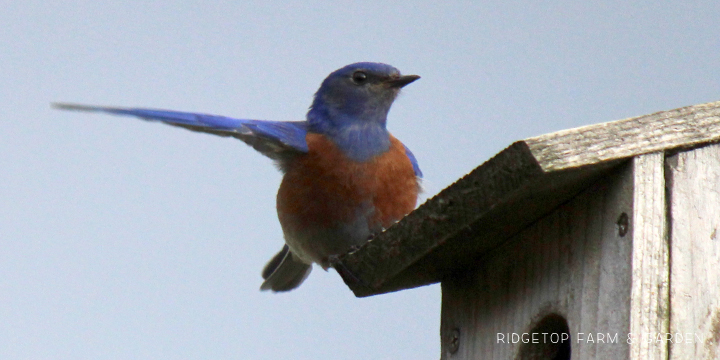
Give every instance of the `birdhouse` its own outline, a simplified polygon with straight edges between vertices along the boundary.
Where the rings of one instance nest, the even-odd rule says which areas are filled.
[[[357,250],[339,258],[334,266],[358,298],[441,282],[442,310],[440,329],[441,359],[720,359],[720,143],[720,101],[627,119],[571,129],[517,141],[435,196],[405,218]]]

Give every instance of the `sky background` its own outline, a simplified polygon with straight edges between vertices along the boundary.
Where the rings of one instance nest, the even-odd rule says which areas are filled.
[[[184,110],[255,119],[302,120],[318,86],[329,72],[355,61],[381,61],[423,78],[404,89],[389,115],[389,129],[414,152],[425,175],[424,201],[516,140],[568,128],[720,100],[720,1],[491,1],[475,2],[401,1],[335,2],[151,1],[2,1],[0,18],[0,359],[439,359],[440,286],[436,285],[357,300],[334,271],[316,270],[298,290],[281,294],[259,292],[261,268],[284,243],[273,205],[281,175],[267,159],[239,141],[127,118],[51,110],[50,101]]]

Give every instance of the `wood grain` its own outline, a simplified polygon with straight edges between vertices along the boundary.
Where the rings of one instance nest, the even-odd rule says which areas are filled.
[[[713,102],[621,120],[570,129],[527,139],[525,141],[543,169],[550,171],[595,164],[607,161],[676,148],[691,147],[700,144],[719,141],[720,137],[720,102]]]
[[[679,153],[668,159],[667,164],[669,182],[671,225],[671,311],[670,331],[677,339],[670,344],[671,359],[720,359],[720,145],[712,145],[685,152]],[[682,334],[684,341],[678,341],[677,334]]]
[[[618,165],[637,155],[666,151],[676,151],[720,140],[720,101],[623,120],[562,131],[516,142],[447,188],[358,250],[340,257],[334,267],[357,296],[366,296],[435,283],[465,267],[567,201]]]
[[[669,321],[669,255],[666,210],[664,163],[664,152],[638,156],[633,159],[634,179],[632,229],[632,280],[630,332],[634,335],[630,355],[631,359],[663,360],[667,359],[668,342],[649,342],[644,339],[656,339],[658,334],[667,334]]]
[[[464,273],[456,273],[442,281],[443,298],[441,327],[443,359],[550,359],[556,349],[539,344],[503,343],[498,341],[498,334],[520,334],[530,332],[546,316],[560,315],[567,321],[572,359],[628,359],[629,347],[626,340],[630,322],[631,271],[633,235],[631,219],[627,231],[620,232],[617,223],[622,214],[633,216],[633,168],[629,164],[615,171],[508,241],[479,259]],[[458,337],[457,348],[451,346],[454,334]]]

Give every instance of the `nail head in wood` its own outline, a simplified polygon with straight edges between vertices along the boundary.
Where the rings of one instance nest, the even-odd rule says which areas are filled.
[[[619,217],[616,223],[617,224],[618,234],[620,237],[624,237],[627,233],[629,226],[629,220],[628,216],[624,211]]]
[[[460,333],[459,329],[455,328],[451,331],[451,332],[448,339],[448,349],[451,354],[453,354],[457,352],[459,348],[459,341]]]

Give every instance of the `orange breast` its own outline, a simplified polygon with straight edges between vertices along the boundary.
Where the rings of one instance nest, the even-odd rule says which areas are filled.
[[[414,209],[419,191],[419,185],[411,163],[407,156],[403,145],[391,135],[391,145],[388,151],[366,162],[359,163],[350,160],[340,152],[334,143],[321,134],[308,134],[306,138],[309,152],[297,159],[288,167],[277,196],[277,207],[280,220],[286,230],[301,231],[307,227],[324,227],[329,228],[355,220],[362,209],[369,208],[371,212],[368,221],[369,229],[386,228]]]

